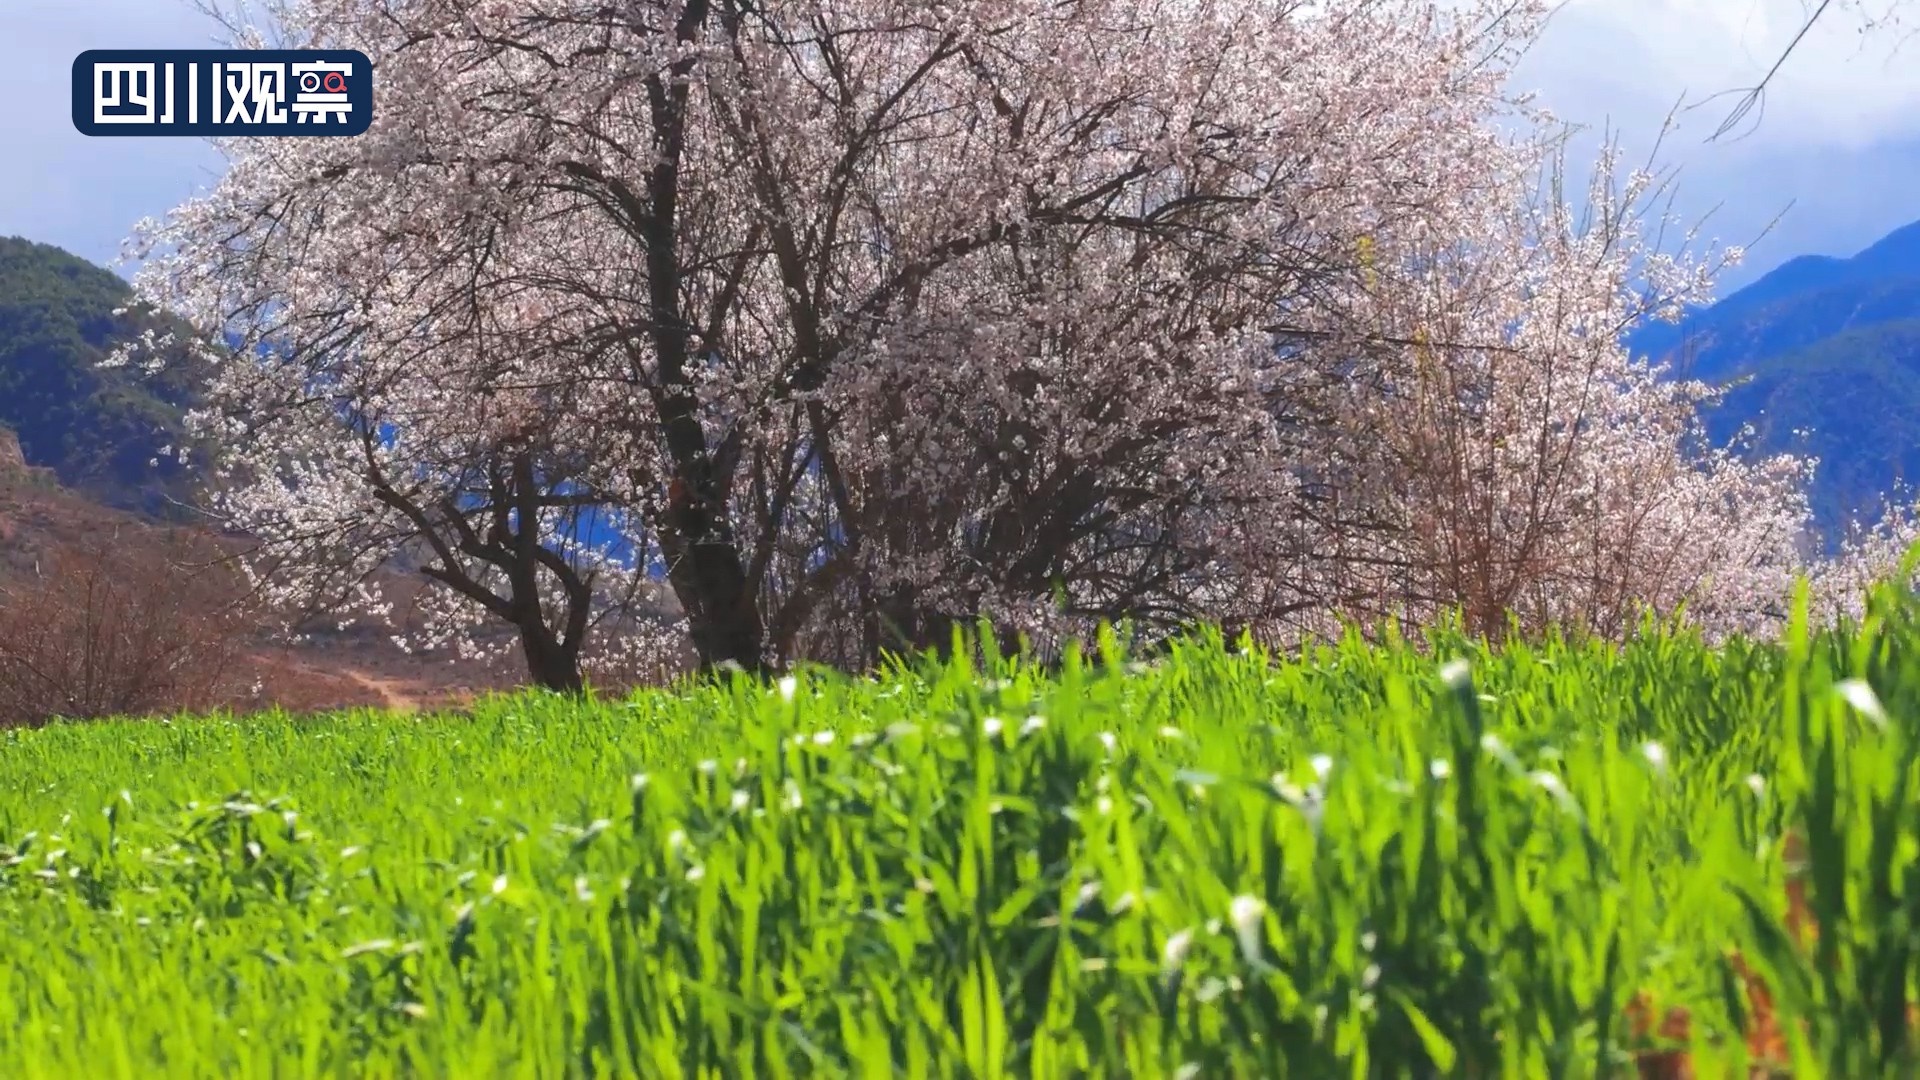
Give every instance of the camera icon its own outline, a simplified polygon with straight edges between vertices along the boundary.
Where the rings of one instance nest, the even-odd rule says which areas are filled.
[[[347,90],[346,73],[337,70],[327,71],[306,70],[298,75],[298,91],[302,94],[345,94]]]
[[[292,110],[297,124],[324,124],[330,121],[347,123],[352,110],[352,101],[349,92],[349,78],[353,69],[351,64],[325,61],[295,62],[290,65],[290,76],[295,91]]]

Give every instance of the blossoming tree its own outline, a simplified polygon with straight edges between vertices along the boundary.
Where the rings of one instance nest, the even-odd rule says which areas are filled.
[[[1468,608],[1613,626],[1632,605],[1694,599],[1732,611],[1768,588],[1794,549],[1793,462],[1750,464],[1698,447],[1689,392],[1633,367],[1616,341],[1623,322],[1701,295],[1704,274],[1650,250],[1612,202],[1601,230],[1580,229],[1559,197],[1529,201],[1548,155],[1503,76],[1543,19],[1543,3],[1395,0],[640,0],[289,0],[274,21],[287,44],[359,48],[376,61],[378,114],[365,137],[236,141],[219,184],[141,232],[141,293],[234,347],[204,350],[212,392],[195,422],[225,444],[218,508],[261,541],[255,569],[283,595],[345,613],[381,609],[378,569],[414,568],[437,588],[433,640],[473,641],[486,623],[510,628],[535,679],[571,688],[590,649],[633,639],[632,598],[653,573],[669,583],[700,662],[759,668],[805,656],[863,664],[888,649],[940,643],[955,620],[983,614],[1029,636],[1059,636],[1117,616],[1168,627],[1205,618],[1280,636],[1342,614]]]

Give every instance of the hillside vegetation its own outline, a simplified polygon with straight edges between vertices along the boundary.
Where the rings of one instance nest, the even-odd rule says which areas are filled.
[[[1811,454],[1821,460],[1810,494],[1817,520],[1831,532],[1856,513],[1871,513],[1896,483],[1920,480],[1920,222],[1899,229],[1852,257],[1803,256],[1790,261],[1711,306],[1692,312],[1680,325],[1650,323],[1631,337],[1635,351],[1672,364],[1677,372],[1730,389],[1721,406],[1708,413],[1709,432],[1718,440],[1730,439],[1743,425],[1754,425],[1757,449]]]
[[[1842,331],[1800,350],[1755,360],[1729,390],[1714,425],[1728,434],[1735,418],[1752,417],[1764,445],[1799,449],[1821,459],[1813,494],[1814,512],[1831,525],[1843,522],[1851,511],[1871,511],[1896,483],[1920,480],[1920,316]],[[1920,283],[1916,284],[1914,312],[1920,313]]]
[[[1690,636],[1648,631],[1626,645],[1556,643],[1495,651],[1449,632],[1375,648],[1354,638],[1289,661],[1201,641],[1148,666],[1072,656],[1055,676],[996,659],[765,684],[749,681],[586,704],[535,693],[413,722],[367,711],[302,722],[278,715],[55,727],[0,736],[0,973],[0,1055],[34,1076],[1304,1076],[1678,1076],[1683,1053],[1706,1075],[1908,1076],[1920,1061],[1906,1032],[1917,962],[1908,929],[1920,913],[1920,664],[1913,602],[1883,595],[1865,630],[1712,650]]]
[[[167,324],[138,310],[114,314],[133,303],[132,289],[117,275],[52,246],[13,237],[0,237],[0,426],[15,430],[28,463],[53,469],[61,482],[117,507],[164,513],[191,490],[190,474],[162,451],[183,444],[182,410],[192,401],[194,390],[185,368],[174,364],[155,378],[144,378],[137,371],[101,369],[98,363],[120,345]]]

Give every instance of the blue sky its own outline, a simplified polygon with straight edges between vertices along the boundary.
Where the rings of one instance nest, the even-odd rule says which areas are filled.
[[[1733,102],[1730,97],[1686,113],[1663,158],[1681,169],[1680,213],[1692,219],[1714,210],[1707,232],[1727,241],[1746,242],[1791,203],[1793,208],[1726,284],[1735,285],[1796,254],[1849,254],[1900,225],[1920,218],[1920,44],[1889,33],[1862,38],[1851,23],[1837,18],[1809,39],[1780,75],[1758,127],[1737,139],[1705,142]],[[220,159],[208,146],[190,139],[86,139],[71,129],[68,74],[73,56],[87,48],[206,47],[219,30],[187,0],[0,0],[6,11],[0,58],[0,140],[10,158],[0,168],[0,233],[54,243],[95,261],[111,260],[136,219],[160,214],[218,174]],[[1518,86],[1537,89],[1559,117],[1596,128],[1611,122],[1631,147],[1644,147],[1671,106],[1684,96],[1693,101],[1755,82],[1799,25],[1804,0],[1568,0],[1516,77]]]
[[[17,235],[58,245],[99,263],[113,259],[132,224],[144,216],[160,214],[218,176],[222,159],[198,139],[148,138],[85,138],[73,129],[70,116],[71,63],[77,54],[91,48],[211,48],[217,26],[198,13],[188,0],[0,0],[5,13],[0,39],[0,142],[7,156],[0,164],[0,235]]]
[[[1755,85],[1802,26],[1809,0],[1569,0],[1555,15],[1544,37],[1516,72],[1516,85],[1534,88],[1560,118],[1596,128],[1612,122],[1627,145],[1645,148],[1677,101],[1698,105],[1679,113],[1679,128],[1669,137],[1662,159],[1680,170],[1676,211],[1689,221],[1712,212],[1706,232],[1728,242],[1745,243],[1787,211],[1726,284],[1735,286],[1798,254],[1851,254],[1900,226],[1920,218],[1920,40],[1912,40],[1909,25],[1862,36],[1859,21],[1840,14],[1820,23],[1788,60],[1765,97],[1763,115],[1723,139],[1708,141],[1737,102],[1736,90]],[[1901,0],[1865,0],[1878,10]]]

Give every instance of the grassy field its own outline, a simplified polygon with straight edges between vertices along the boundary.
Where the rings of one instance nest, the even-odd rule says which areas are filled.
[[[208,718],[76,725],[0,734],[0,1055],[11,1077],[294,1076],[1683,1076],[1650,1036],[1684,1036],[1696,1075],[1913,1076],[1907,1012],[1920,942],[1919,619],[1890,594],[1858,631],[1712,649],[1683,635],[1649,633],[1626,647],[1557,643],[1495,651],[1448,634],[1375,648],[1351,641],[1283,662],[1204,640],[1144,667],[1107,648],[1049,675],[991,658],[856,679],[809,675],[775,687],[747,683],[584,704],[537,696],[496,699],[462,715]]]

